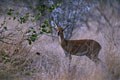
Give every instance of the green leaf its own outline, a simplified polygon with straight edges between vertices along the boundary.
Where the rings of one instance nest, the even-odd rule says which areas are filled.
[[[38,35],[37,34],[33,34],[30,36],[30,40],[33,42],[36,40]]]
[[[14,10],[13,9],[9,9],[7,13],[7,15],[11,16],[12,15]]]
[[[42,24],[41,28],[45,28],[47,26],[43,25]]]
[[[14,20],[17,18],[14,16],[13,19]]]
[[[27,39],[27,40],[30,46],[32,43],[33,42],[29,39]]]
[[[47,30],[43,28],[42,31],[43,32],[47,32]]]
[[[37,10],[42,12],[46,10],[47,6],[45,5],[41,5],[35,8],[37,9]]]
[[[33,32],[34,33],[36,33],[35,29]]]
[[[41,30],[39,34],[43,34],[43,32]]]
[[[41,16],[41,13],[39,13],[35,16],[35,20],[39,20]]]
[[[58,4],[51,5],[48,9],[49,12],[52,12],[53,10],[61,5],[61,3],[56,3]]]
[[[24,17],[20,17],[19,20],[19,21],[21,24],[26,22],[26,19]]]
[[[9,9],[10,12],[15,11],[13,9]]]
[[[7,15],[11,16],[13,14],[11,12],[7,12]]]

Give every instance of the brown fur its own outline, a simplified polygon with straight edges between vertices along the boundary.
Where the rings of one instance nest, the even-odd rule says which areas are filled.
[[[63,29],[60,27],[57,28],[59,35],[60,39],[60,43],[62,47],[64,50],[64,51],[68,52],[66,53],[70,55],[71,58],[71,55],[82,56],[86,55],[88,58],[97,63],[100,59],[99,60],[98,55],[101,49],[101,46],[97,41],[89,39],[75,40],[68,40],[64,39]]]

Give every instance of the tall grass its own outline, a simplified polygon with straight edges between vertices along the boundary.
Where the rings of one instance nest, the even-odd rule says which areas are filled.
[[[26,76],[32,75],[31,74],[33,70],[31,66],[30,66],[33,61],[32,58],[29,57],[30,53],[30,48],[27,48],[25,44],[23,47],[21,40],[20,42],[15,41],[18,42],[14,45],[12,44],[0,43],[1,47],[0,45],[0,80],[14,80],[15,76],[17,78],[27,75]]]

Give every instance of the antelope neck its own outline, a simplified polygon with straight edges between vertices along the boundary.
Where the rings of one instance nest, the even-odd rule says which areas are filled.
[[[64,34],[62,33],[60,33],[59,38],[60,43],[64,42],[65,38],[64,40]]]

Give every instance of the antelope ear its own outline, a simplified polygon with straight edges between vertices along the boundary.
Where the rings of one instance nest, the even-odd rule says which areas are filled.
[[[56,23],[55,23],[54,23],[56,30],[58,27]]]
[[[58,29],[58,26],[55,26],[55,29]]]
[[[59,31],[58,27],[55,23],[55,25],[54,29],[57,31]]]
[[[54,27],[55,30],[58,31],[58,28]]]

